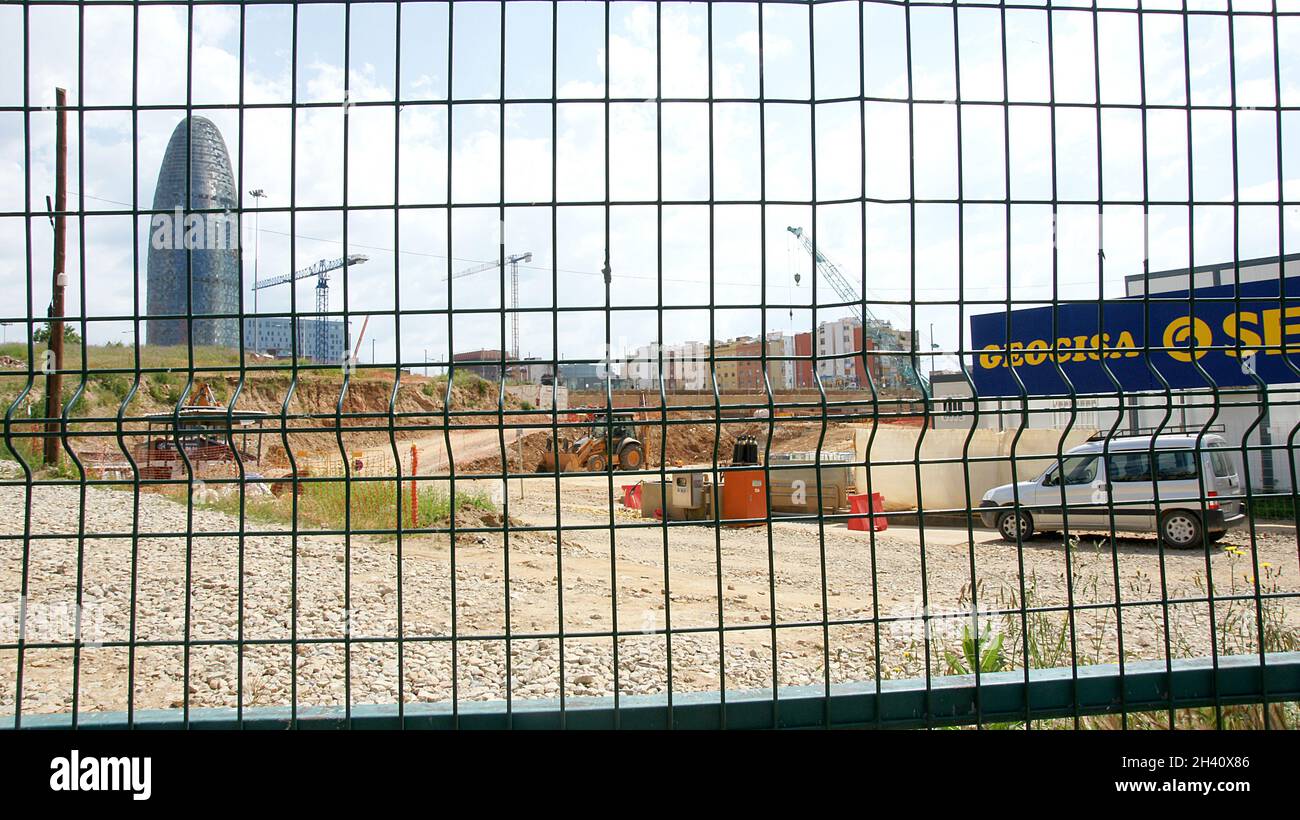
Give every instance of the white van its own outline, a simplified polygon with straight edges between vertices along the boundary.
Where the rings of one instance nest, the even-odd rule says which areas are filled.
[[[997,529],[1005,540],[1028,539],[1036,532],[1058,532],[1065,529],[1080,531],[1156,532],[1170,548],[1188,549],[1200,546],[1206,537],[1215,542],[1245,519],[1235,461],[1221,435],[1202,435],[1198,454],[1198,435],[1179,434],[1154,436],[1155,466],[1152,470],[1152,435],[1096,438],[1068,451],[1061,462],[1055,463],[1035,479],[996,487],[984,494],[979,511],[985,526]]]

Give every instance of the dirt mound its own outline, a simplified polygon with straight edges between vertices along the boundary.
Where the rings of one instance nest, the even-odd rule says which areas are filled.
[[[341,374],[301,372],[295,384],[288,373],[246,373],[242,383],[239,374],[214,375],[197,373],[187,393],[188,372],[167,371],[141,374],[137,381],[132,374],[92,374],[81,391],[70,426],[73,447],[94,462],[114,462],[123,460],[115,438],[88,434],[116,429],[115,421],[74,421],[78,417],[113,418],[129,395],[125,416],[128,447],[141,443],[148,427],[143,420],[149,415],[173,411],[184,395],[187,403],[198,393],[198,383],[207,383],[220,406],[232,403],[235,410],[267,413],[262,429],[272,432],[262,438],[262,464],[270,469],[287,467],[286,439],[295,456],[334,456],[343,451],[389,446],[393,436],[400,442],[429,434],[428,427],[441,427],[447,419],[443,409],[448,393],[446,379],[404,375],[395,392],[392,373],[361,373],[349,378],[345,392]],[[496,384],[462,373],[451,383],[449,412],[499,409]],[[26,398],[29,405],[44,401],[39,380]],[[482,423],[483,417],[451,417],[450,424]],[[521,410],[519,400],[506,394],[504,410]],[[65,382],[65,393],[78,389],[78,384]]]
[[[750,435],[758,441],[760,454],[767,448],[768,428],[767,421],[723,422],[720,433],[713,422],[703,420],[697,423],[671,422],[665,425],[651,421],[642,421],[647,468],[713,464],[717,439],[716,462],[722,465],[730,464],[736,440]],[[770,450],[774,453],[816,449],[822,425],[818,422],[778,422],[774,425]],[[550,431],[536,431],[507,446],[508,473],[534,473],[542,459]],[[844,424],[830,423],[822,444],[822,450],[853,450],[854,428]],[[496,474],[502,473],[500,454],[493,454],[457,463],[458,472]],[[666,442],[661,454],[661,440]]]
[[[726,422],[721,425],[721,430],[712,422],[693,424],[669,424],[663,461],[669,466],[681,466],[704,463],[711,464],[715,458],[715,438],[717,442],[716,459],[719,464],[730,463],[736,441],[742,437],[753,437],[758,443],[760,455],[769,449],[769,429],[771,433],[770,451],[774,453],[816,448],[821,432],[821,421],[777,421],[770,427],[768,421],[757,420],[740,423]],[[851,449],[852,429],[842,424],[830,423],[821,449]],[[649,449],[652,459],[659,459],[658,441]]]

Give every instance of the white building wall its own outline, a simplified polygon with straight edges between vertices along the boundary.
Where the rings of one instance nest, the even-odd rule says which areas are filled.
[[[935,385],[936,411],[961,409],[962,415],[943,415],[934,420],[937,429],[964,429],[1015,430],[1023,421],[1028,429],[1065,429],[1074,417],[1073,429],[1091,432],[1115,430],[1116,435],[1153,432],[1157,427],[1171,431],[1196,431],[1209,425],[1209,431],[1222,436],[1232,448],[1241,448],[1243,439],[1250,449],[1268,443],[1273,452],[1251,449],[1246,452],[1252,491],[1286,492],[1293,491],[1292,463],[1300,474],[1300,392],[1296,385],[1273,385],[1264,393],[1268,419],[1259,423],[1261,412],[1259,393],[1251,389],[1229,388],[1219,391],[1217,412],[1213,391],[1176,391],[1171,394],[1127,394],[1124,402],[1131,406],[1121,417],[1116,396],[1077,396],[1074,413],[1069,397],[985,399],[979,402],[980,417],[975,418],[969,392],[964,384]]]
[[[671,389],[697,391],[711,388],[708,359],[710,350],[709,345],[703,342],[686,342],[669,347],[665,352],[665,360],[669,355],[674,359],[667,375],[672,380]]]
[[[702,342],[686,342],[663,347],[662,352],[656,342],[640,346],[628,353],[622,363],[621,372],[632,388],[640,390],[659,390],[661,374],[665,382],[665,388],[672,390],[705,390],[711,387],[708,358],[709,346]]]
[[[783,360],[769,364],[769,372],[773,389],[792,390],[795,385],[795,362],[791,360]],[[768,355],[791,357],[795,355],[794,337],[779,331],[772,331],[768,336],[769,348]],[[772,342],[779,342],[779,345],[771,345]]]
[[[816,353],[818,360],[816,364],[819,375],[831,384],[856,384],[856,372],[852,355],[855,349],[854,330],[859,323],[854,318],[846,317],[838,320],[823,322],[818,326],[815,336]]]

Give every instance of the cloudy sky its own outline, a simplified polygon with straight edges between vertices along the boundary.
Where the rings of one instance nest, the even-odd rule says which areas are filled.
[[[1143,192],[1149,201],[1150,266],[1156,271],[1300,249],[1300,16],[1166,14],[1177,2],[1144,3],[1141,16],[1117,0],[1097,12],[1067,8],[1006,10],[977,5],[908,8],[890,3],[766,4],[747,4],[651,3],[510,2],[500,3],[414,3],[394,4],[312,5],[298,8],[296,63],[291,6],[249,5],[242,38],[238,6],[139,6],[109,6],[51,7],[0,6],[0,161],[0,278],[7,320],[43,315],[49,298],[50,233],[43,202],[53,191],[53,87],[92,109],[70,117],[70,206],[88,215],[70,223],[68,312],[97,317],[127,316],[144,303],[147,219],[112,213],[150,206],[162,151],[188,104],[222,128],[242,190],[265,188],[264,213],[244,222],[245,286],[253,282],[254,246],[262,278],[332,257],[348,250],[371,258],[333,281],[331,308],[360,316],[369,311],[497,309],[504,294],[498,270],[445,282],[446,274],[496,257],[502,230],[507,252],[534,254],[522,271],[521,306],[595,308],[560,314],[557,337],[549,311],[522,318],[522,354],[570,359],[602,357],[607,334],[602,269],[608,247],[613,283],[610,340],[615,354],[640,344],[730,337],[766,329],[797,332],[813,326],[811,262],[785,228],[814,230],[819,249],[865,290],[872,311],[951,350],[970,349],[968,316],[999,309],[995,302],[1121,296],[1124,276],[1143,269]],[[435,314],[372,318],[361,358],[413,362],[447,356],[448,319]],[[453,318],[456,350],[503,346],[500,314],[464,312]],[[98,321],[89,326],[91,342],[132,341],[127,321]],[[262,312],[289,309],[286,286],[258,296]],[[313,306],[312,281],[298,283],[298,304]],[[838,302],[826,281],[817,280],[817,302]],[[1237,11],[1268,11],[1269,2],[1233,3]],[[816,321],[845,315],[843,309],[820,309]],[[1222,2],[1193,2],[1192,9],[1222,9]],[[299,210],[291,244],[289,208]],[[1300,0],[1277,7],[1300,13]]]

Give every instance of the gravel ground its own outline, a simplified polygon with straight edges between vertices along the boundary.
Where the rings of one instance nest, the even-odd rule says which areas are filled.
[[[1117,576],[1121,602],[1154,601],[1123,609],[1124,652],[1128,658],[1164,658],[1167,642],[1174,657],[1209,654],[1210,616],[1205,602],[1160,606],[1162,583],[1169,597],[1204,598],[1207,558],[1203,552],[1167,552],[1163,566],[1153,538],[1121,538],[1114,548],[1086,535],[1070,550],[1058,540],[1029,542],[1021,552],[985,531],[950,530],[893,528],[874,537],[843,526],[785,522],[766,528],[653,527],[618,529],[613,557],[608,530],[517,533],[461,533],[455,549],[456,696],[464,700],[549,697],[569,697],[614,692],[614,641],[607,634],[617,626],[618,689],[627,695],[663,692],[667,686],[667,624],[672,627],[671,648],[673,691],[731,689],[770,688],[775,664],[779,685],[875,679],[877,637],[872,623],[822,624],[880,617],[879,658],[882,677],[924,675],[926,646],[922,615],[931,615],[930,668],[935,675],[949,672],[943,649],[958,648],[963,625],[971,622],[971,562],[974,555],[979,609],[1014,608],[1021,597],[1021,560],[1029,604],[1040,607],[1114,603]],[[147,492],[139,500],[140,538],[132,542],[133,495],[125,490],[85,489],[85,540],[77,539],[81,489],[42,486],[33,491],[27,573],[28,648],[23,657],[22,692],[24,712],[64,712],[72,708],[74,667],[81,710],[124,710],[133,677],[135,708],[234,706],[241,694],[245,705],[391,703],[401,696],[410,702],[452,698],[452,552],[446,535],[402,539],[400,632],[404,637],[400,668],[397,541],[320,535],[294,538],[280,531],[238,539],[238,520],[213,510],[195,509],[188,539],[186,507]],[[0,643],[15,643],[22,583],[24,487],[4,486],[0,496]],[[1063,612],[1005,616],[994,612],[980,627],[1003,631],[1007,665],[1020,666],[1023,628],[1034,638],[1034,666],[1070,665],[1070,626]],[[1207,563],[1220,596],[1253,590],[1249,533],[1238,529],[1215,548]],[[564,478],[563,526],[608,525],[611,515],[603,476]],[[1265,589],[1296,592],[1297,548],[1294,532],[1259,533],[1255,545]],[[1117,658],[1116,608],[1077,610],[1072,643],[1081,662]],[[509,515],[515,524],[555,526],[553,478],[510,487]],[[1255,651],[1254,602],[1216,601],[1223,654]],[[12,708],[16,691],[17,651],[0,649],[0,706]],[[1300,604],[1268,611],[1269,635],[1298,633]],[[78,573],[82,584],[84,649],[40,648],[72,638]],[[562,602],[564,638],[514,638],[507,662],[504,635],[557,633]],[[612,515],[620,525],[645,522],[621,506]],[[140,645],[133,655],[112,643],[130,641]],[[244,652],[219,642],[243,640]],[[1066,585],[1068,556],[1074,588]]]

